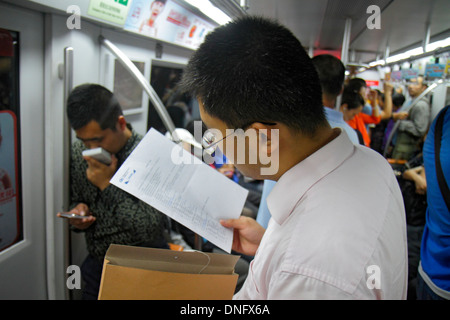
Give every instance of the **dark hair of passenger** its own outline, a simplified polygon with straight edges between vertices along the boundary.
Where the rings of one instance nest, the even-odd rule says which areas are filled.
[[[392,102],[395,107],[401,107],[404,103],[406,99],[404,95],[402,94],[397,93],[392,96]]]
[[[100,126],[102,130],[109,129],[115,130],[118,117],[123,114],[121,107],[117,100],[114,96],[112,92],[102,86],[95,84],[84,84],[73,89],[68,98],[67,107],[67,115],[71,126],[75,131],[85,126],[92,121],[96,121]]]
[[[345,78],[345,67],[340,59],[328,54],[322,54],[324,55],[319,55],[312,58],[312,61],[318,74],[322,89],[324,93],[332,96],[337,97],[341,92],[342,88]]]
[[[359,93],[361,88],[364,87],[366,88],[367,86],[366,82],[364,79],[358,78],[353,78],[351,79],[350,79],[346,87],[350,90],[352,90]]]
[[[345,88],[342,95],[341,105],[346,104],[347,104],[347,109],[350,109],[349,110],[358,108],[362,106],[364,106],[364,100],[362,96],[357,92],[355,92],[353,88],[349,87],[345,87]]]
[[[204,42],[192,57],[184,73],[181,83],[182,88],[201,100],[206,113],[221,120],[233,129],[242,128],[254,122],[280,122],[293,129],[312,136],[318,127],[327,124],[322,104],[322,94],[319,80],[313,64],[299,41],[288,29],[274,21],[263,18],[247,16],[218,28],[207,36]]]

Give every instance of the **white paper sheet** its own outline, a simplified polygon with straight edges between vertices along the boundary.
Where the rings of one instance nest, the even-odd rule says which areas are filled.
[[[211,242],[228,253],[231,251],[233,231],[220,225],[220,219],[237,219],[242,211],[248,191],[198,159],[185,150],[162,135],[158,131],[151,129],[119,169],[111,180],[111,183],[152,206]]]

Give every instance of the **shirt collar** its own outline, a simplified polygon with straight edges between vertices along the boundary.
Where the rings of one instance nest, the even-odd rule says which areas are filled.
[[[338,122],[342,122],[343,120],[343,116],[342,112],[324,106],[325,113],[328,121]]]
[[[267,198],[267,205],[271,213],[274,220],[281,226],[293,211],[300,200],[309,189],[318,181],[342,164],[354,151],[354,146],[346,134],[345,135],[341,128],[339,136],[317,151],[287,171],[278,181]]]

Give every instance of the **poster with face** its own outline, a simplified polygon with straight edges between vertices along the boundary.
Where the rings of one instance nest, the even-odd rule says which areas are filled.
[[[184,7],[173,1],[169,0],[135,0],[130,8],[127,20],[124,26],[125,30],[135,32],[143,35],[195,49],[202,43],[206,35],[213,30],[216,26],[203,19]]]

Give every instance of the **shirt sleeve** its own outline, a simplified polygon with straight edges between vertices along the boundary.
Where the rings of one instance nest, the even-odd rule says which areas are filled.
[[[368,115],[364,113],[360,112],[359,115],[362,119],[365,124],[376,124],[380,123],[381,119],[381,116],[376,117],[371,115]]]
[[[356,298],[353,295],[329,284],[311,277],[287,272],[278,272],[273,278],[269,287],[267,299],[272,300],[352,300]]]
[[[114,217],[115,222],[124,230],[128,230],[131,237],[137,239],[134,241],[142,242],[149,246],[157,246],[161,244],[161,240],[165,229],[165,215],[151,206],[113,185],[109,185],[104,191],[100,193],[99,203],[106,207],[102,208],[104,212],[110,212]]]

